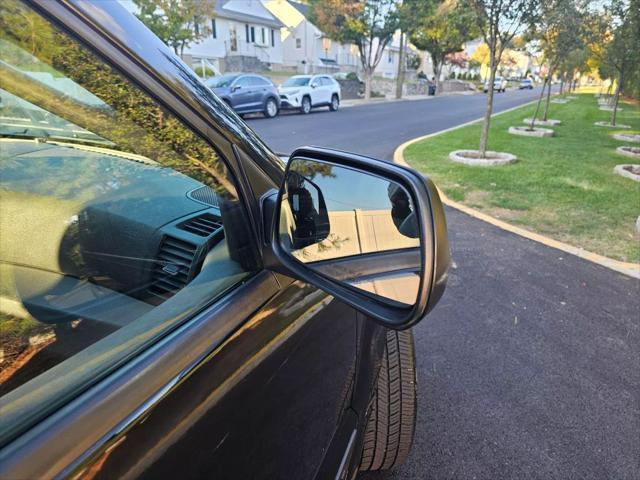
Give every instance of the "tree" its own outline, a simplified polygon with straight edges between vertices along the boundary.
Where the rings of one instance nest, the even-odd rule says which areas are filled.
[[[210,35],[211,31],[208,20],[214,17],[214,0],[133,0],[140,11],[135,15],[166,44],[172,48],[176,54],[182,55],[186,47]]]
[[[548,120],[548,116],[551,88],[551,80],[553,75],[570,52],[583,46],[582,29],[583,16],[574,0],[548,0],[542,3],[540,14],[536,22],[531,26],[530,33],[531,37],[539,40],[541,49],[548,67],[547,73],[534,115],[531,120],[530,129],[534,128],[536,118],[539,111],[546,86],[547,92],[543,121]]]
[[[420,25],[424,18],[430,14],[435,7],[435,0],[402,0],[398,8],[398,28],[400,32],[400,43],[399,60],[396,85],[396,99],[402,98],[402,92],[406,63],[404,58],[406,45],[415,31]]]
[[[351,43],[357,46],[365,79],[365,98],[369,99],[371,95],[371,86],[373,74],[383,55],[384,50],[391,41],[399,25],[398,8],[401,0],[310,0],[310,20],[330,38],[343,43]]]
[[[598,72],[602,78],[608,78],[615,81],[616,88],[610,124],[615,125],[617,120],[617,114],[620,97],[626,86],[637,92],[639,87],[632,82],[640,80],[640,0],[614,0],[605,9],[606,14],[595,21],[597,40],[592,43],[592,54],[597,57],[599,61]]]
[[[486,157],[488,139],[491,117],[493,108],[494,84],[497,69],[504,51],[516,35],[526,26],[536,20],[538,14],[539,0],[465,0],[475,14],[477,25],[481,32],[488,47],[489,53],[489,72],[487,102],[481,133],[479,151],[481,157]]]
[[[474,18],[474,12],[464,6],[457,0],[445,0],[433,13],[425,18],[411,37],[411,41],[418,49],[428,51],[432,60],[436,81],[440,80],[442,69],[448,56],[463,50],[464,43],[477,37],[480,33]]]

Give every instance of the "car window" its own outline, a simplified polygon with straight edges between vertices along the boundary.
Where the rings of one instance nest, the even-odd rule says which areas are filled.
[[[267,86],[271,85],[270,82],[263,78],[259,77],[251,77],[251,85],[256,86]]]
[[[11,437],[62,404],[171,329],[201,310],[256,269],[241,226],[247,224],[234,184],[216,150],[145,93],[88,50],[27,7],[14,0],[3,1],[0,28],[0,234],[0,321],[2,347],[0,382],[2,435]]]
[[[288,79],[281,85],[284,87],[293,87],[306,86],[309,84],[310,78],[308,77],[292,77]]]
[[[321,77],[322,85],[325,86],[332,86],[333,84],[332,80],[328,77]]]
[[[207,80],[206,83],[210,88],[222,88],[229,87],[237,77],[237,75],[221,75],[223,76],[213,77]]]
[[[236,86],[247,87],[252,85],[252,77],[240,77],[239,79],[235,81],[234,86]]]

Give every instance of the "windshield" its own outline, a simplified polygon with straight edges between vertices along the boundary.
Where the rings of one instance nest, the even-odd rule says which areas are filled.
[[[211,88],[222,88],[229,87],[233,81],[237,78],[237,75],[222,75],[224,76],[214,77],[210,79],[205,83]]]
[[[304,86],[308,85],[309,81],[310,81],[310,77],[291,77],[282,84],[283,87],[289,87]]]

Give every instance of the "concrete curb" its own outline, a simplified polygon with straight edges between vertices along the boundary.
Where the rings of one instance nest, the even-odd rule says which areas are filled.
[[[576,256],[634,278],[640,279],[640,264],[618,261],[550,238],[510,224],[450,199],[438,188],[438,192],[443,203],[475,218],[486,222],[501,229],[547,246]],[[450,128],[412,139],[398,146],[394,152],[393,162],[410,167],[404,159],[404,151],[411,144],[480,122],[482,118],[481,118]],[[538,100],[534,101],[496,113],[493,117],[521,108],[536,102]]]
[[[520,126],[516,127],[509,127],[508,132],[509,134],[522,136],[542,138],[547,137],[551,137],[555,136],[554,130],[547,128],[535,127],[531,130],[526,126]]]
[[[636,159],[640,159],[640,147],[630,146],[621,146],[616,148],[616,152],[621,155],[631,158]],[[636,149],[637,153],[634,151]]]
[[[627,170],[626,171],[626,167],[640,167],[640,165],[636,164],[621,164],[615,166],[613,170],[614,173],[637,182],[640,182],[640,175],[637,175]]]

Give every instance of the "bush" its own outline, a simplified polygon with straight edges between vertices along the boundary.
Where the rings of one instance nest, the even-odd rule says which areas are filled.
[[[449,75],[450,80],[451,79],[455,79],[455,72],[451,72]]]
[[[196,66],[194,69],[195,73],[202,78],[206,78],[213,77],[216,75],[214,71],[208,67]]]
[[[356,73],[354,72],[350,72],[345,76],[346,80],[353,80],[358,81],[359,79]]]

